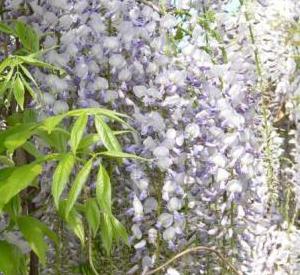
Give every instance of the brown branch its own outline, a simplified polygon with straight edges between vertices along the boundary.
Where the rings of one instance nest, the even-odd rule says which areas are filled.
[[[218,258],[224,262],[232,271],[233,273],[237,275],[241,275],[243,273],[241,273],[230,263],[228,259],[227,259],[217,250],[209,247],[201,246],[197,246],[185,250],[177,254],[166,262],[160,266],[155,269],[151,270],[144,275],[147,275],[154,274],[167,266],[177,259],[187,254],[194,252],[201,251],[205,251],[210,252],[216,254]]]

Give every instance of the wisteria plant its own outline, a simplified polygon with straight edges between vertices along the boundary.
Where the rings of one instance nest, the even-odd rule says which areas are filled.
[[[40,102],[43,95],[30,71],[32,66],[37,66],[51,73],[57,73],[63,78],[63,70],[42,61],[39,57],[46,51],[40,48],[39,38],[35,31],[29,26],[20,21],[15,21],[8,25],[1,23],[0,30],[8,34],[10,39],[15,41],[16,48],[2,60],[0,65],[1,93],[1,107],[2,129],[0,133],[0,160],[1,164],[0,175],[1,180],[0,191],[0,203],[1,217],[5,222],[1,229],[2,233],[19,230],[30,249],[25,253],[17,246],[4,240],[0,240],[0,271],[7,275],[20,274],[34,274],[39,271],[34,269],[39,267],[36,256],[41,263],[45,266],[48,250],[48,246],[45,237],[51,240],[58,254],[61,246],[59,237],[53,230],[53,225],[48,225],[41,221],[43,210],[36,206],[35,199],[41,188],[40,178],[46,173],[45,167],[51,167],[52,171],[51,184],[51,196],[59,217],[73,232],[80,240],[82,247],[91,246],[92,239],[101,236],[102,244],[105,250],[109,254],[111,250],[113,240],[121,240],[128,244],[126,229],[114,216],[112,210],[112,194],[109,174],[106,169],[108,163],[107,158],[117,159],[124,158],[140,158],[133,155],[122,152],[122,147],[115,136],[133,131],[125,120],[126,116],[108,109],[94,108],[78,109],[57,115],[44,118],[39,117]],[[118,123],[126,128],[120,131],[113,131],[108,125],[108,121]],[[93,179],[94,187],[89,189],[86,185],[89,178]],[[88,255],[91,267],[97,273],[92,261],[92,255]]]
[[[300,235],[299,221],[300,197],[300,134],[299,22],[300,2],[295,0],[30,0],[0,0],[0,61],[0,110],[1,120],[0,143],[1,162],[0,185],[0,244],[0,269],[15,275],[17,267],[32,274],[111,274],[222,275],[232,274],[267,275],[295,275],[300,273],[299,251]]]

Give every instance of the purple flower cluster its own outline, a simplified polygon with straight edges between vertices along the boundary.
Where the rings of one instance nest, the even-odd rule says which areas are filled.
[[[115,190],[119,204],[131,221],[127,226],[131,231],[130,241],[134,249],[128,274],[132,274],[138,270],[147,271],[165,259],[169,252],[177,252],[187,247],[198,244],[217,248],[246,274],[296,274],[300,271],[296,242],[300,239],[299,231],[290,219],[285,216],[274,201],[286,196],[281,186],[286,186],[296,197],[296,209],[299,209],[299,128],[287,132],[292,136],[289,142],[296,144],[292,149],[285,149],[283,138],[273,122],[281,102],[285,102],[290,111],[288,122],[299,125],[299,106],[295,99],[299,94],[299,77],[295,78],[296,66],[292,56],[293,48],[286,45],[286,31],[293,18],[300,10],[296,0],[279,1],[275,0],[255,1],[229,9],[236,1],[194,1],[169,1],[168,12],[153,10],[152,4],[147,5],[134,0],[27,0],[32,14],[19,18],[29,21],[44,38],[43,45],[48,48],[58,45],[44,55],[47,61],[65,69],[69,73],[65,79],[36,70],[35,75],[44,91],[43,104],[44,115],[57,114],[79,107],[96,107],[103,106],[126,113],[132,117],[132,125],[139,133],[133,146],[125,137],[123,141],[125,150],[155,159],[152,164],[148,164],[126,161],[124,170],[118,180],[120,187]],[[165,274],[220,274],[224,271],[211,255],[199,256],[195,255],[188,262],[180,261]],[[7,1],[7,7],[17,9],[21,1]],[[290,173],[292,178],[288,184],[282,173]],[[282,158],[290,158],[293,164],[283,164]],[[178,15],[177,10],[185,11],[189,15]],[[213,20],[208,18],[209,14],[214,14]]]

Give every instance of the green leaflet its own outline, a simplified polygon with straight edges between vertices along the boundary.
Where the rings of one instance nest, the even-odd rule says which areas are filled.
[[[8,73],[5,77],[5,79],[1,85],[0,91],[0,95],[6,91],[8,88],[9,90],[9,88],[11,84],[11,82],[10,82],[14,72],[14,67],[11,67],[9,72]]]
[[[34,100],[36,98],[36,94],[35,92],[32,88],[27,82],[23,76],[21,74],[20,77],[24,86],[29,93]]]
[[[113,234],[113,229],[110,217],[112,215],[104,213],[102,214],[101,225],[101,237],[104,249],[105,249],[108,255],[110,254],[112,246]]]
[[[18,167],[14,168],[12,172],[7,179],[6,179],[2,182],[0,182],[0,209],[7,203],[16,195],[21,191],[31,184],[34,179],[40,174],[42,170],[42,166],[39,164],[32,163],[34,164],[25,165]],[[0,172],[2,171],[1,169]]]
[[[88,223],[92,231],[94,237],[95,237],[100,225],[100,211],[98,207],[97,202],[94,198],[91,198],[87,200],[85,204],[85,215]]]
[[[89,134],[85,136],[81,139],[81,140],[79,144],[77,149],[80,150],[84,150],[88,149],[88,147],[94,144],[99,141],[99,136],[96,134]]]
[[[34,66],[43,68],[51,70],[52,72],[56,72],[60,75],[58,76],[63,76],[65,75],[65,71],[64,70],[57,67],[53,65],[46,63],[35,58],[34,55],[29,55],[25,56],[18,56],[19,59],[23,62]]]
[[[131,154],[122,152],[112,151],[104,151],[106,152],[102,152],[98,153],[98,155],[107,156],[107,157],[120,158],[130,158],[139,160],[148,161],[152,161],[151,159],[147,159]]]
[[[62,114],[62,115],[53,116],[48,118],[43,121],[40,127],[41,129],[47,131],[49,135],[55,128],[66,116],[66,114]]]
[[[12,218],[14,220],[16,218],[21,214],[22,209],[20,196],[19,195],[16,195],[4,206],[3,210],[8,213],[9,213],[11,219]]]
[[[42,157],[43,156],[32,142],[27,141],[27,142],[24,143],[22,147],[26,152],[33,156],[37,159]]]
[[[111,221],[113,228],[113,232],[114,238],[118,240],[118,239],[122,240],[125,244],[129,245],[128,236],[125,227],[113,216],[111,216]]]
[[[8,275],[25,274],[26,267],[25,266],[25,258],[21,251],[18,247],[3,240],[0,240],[0,272],[3,272],[4,275]]]
[[[75,157],[70,153],[68,153],[62,158],[58,164],[58,165],[55,170],[53,177],[52,189],[51,190],[55,205],[58,209],[59,203],[59,199],[69,179],[69,177],[71,173],[74,166],[75,161]]]
[[[10,166],[10,167],[15,165],[12,159],[11,159],[6,156],[0,155],[0,163],[6,166]]]
[[[65,213],[65,215],[67,218],[74,205],[81,192],[84,185],[87,180],[88,177],[92,167],[92,163],[93,159],[90,159],[89,161],[85,163],[85,164],[79,172],[76,177],[69,193],[68,196],[66,204]]]
[[[82,246],[86,245],[85,244],[85,235],[83,223],[81,217],[77,211],[73,208],[69,213],[67,217],[66,217],[65,213],[66,213],[67,200],[62,200],[64,201],[60,201],[59,208],[59,213],[61,217],[65,220],[68,226],[80,240]]]
[[[16,79],[15,79],[13,87],[12,86],[14,96],[16,101],[22,110],[23,110],[24,104],[24,99],[25,91],[24,86],[19,76],[18,75]]]
[[[25,48],[31,52],[35,52],[39,50],[39,38],[35,30],[21,21],[17,21],[15,26],[16,34],[24,47]]]
[[[97,131],[99,135],[101,140],[106,148],[110,151],[121,151],[121,147],[118,141],[113,132],[103,120],[102,120],[101,116],[97,115],[95,117],[95,126]]]
[[[1,141],[4,142],[4,146],[11,152],[12,152],[17,148],[21,146],[33,135],[33,131],[35,128],[35,124],[31,123],[25,123],[16,126],[5,131],[1,133],[3,136],[3,138],[0,138]],[[0,148],[1,146],[2,145],[0,141]]]
[[[74,125],[71,132],[70,143],[71,148],[73,153],[76,154],[77,149],[82,137],[87,124],[88,118],[87,114],[82,114],[81,117],[80,115],[74,124]]]
[[[106,213],[111,214],[111,203],[112,205],[111,198],[111,185],[109,176],[105,168],[100,163],[99,171],[97,176],[96,187],[96,194],[97,202],[101,210],[102,210]]]
[[[39,258],[42,264],[45,265],[46,261],[46,252],[48,248],[47,244],[44,240],[44,236],[46,236],[50,238],[57,246],[59,241],[57,235],[52,231],[44,224],[42,223],[38,220],[32,217],[26,216],[21,216],[23,217],[18,217],[17,222],[18,226],[24,237],[29,244],[32,249]]]
[[[63,153],[67,151],[67,145],[69,138],[69,133],[60,128],[56,128],[52,130],[50,134],[49,133],[42,130],[38,130],[37,133],[37,134],[44,142],[46,146],[52,147],[58,151]]]
[[[14,34],[14,30],[10,27],[7,25],[3,23],[0,23],[0,31],[7,34]]]

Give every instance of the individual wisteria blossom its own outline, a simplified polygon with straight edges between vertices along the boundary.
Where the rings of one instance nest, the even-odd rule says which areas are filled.
[[[118,269],[111,274],[144,274],[184,249],[198,245],[210,247],[219,251],[244,274],[300,274],[298,243],[300,239],[299,227],[296,223],[300,192],[299,173],[299,136],[299,78],[292,45],[288,45],[287,31],[297,20],[300,9],[298,0],[207,1],[69,0],[26,0],[27,15],[17,14],[20,19],[31,23],[38,33],[44,35],[43,46],[50,49],[45,55],[45,60],[66,70],[68,76],[64,78],[47,74],[37,69],[33,72],[43,91],[41,116],[64,113],[70,109],[105,106],[131,116],[130,122],[136,131],[134,144],[125,136],[121,140],[126,152],[139,154],[154,161],[147,163],[126,160],[120,171],[114,171],[114,194],[120,218],[130,233],[131,255],[125,255],[126,265],[116,264]],[[193,253],[163,270],[169,275],[186,274],[228,274],[227,267],[219,262],[214,253]],[[65,232],[74,249],[64,254],[69,258],[64,264],[67,270],[74,265],[79,254],[78,243]],[[6,1],[7,8],[17,10],[23,1]],[[278,117],[283,104],[288,111],[287,118]],[[122,248],[116,248],[115,254],[122,258]],[[50,187],[45,177],[45,186]]]

